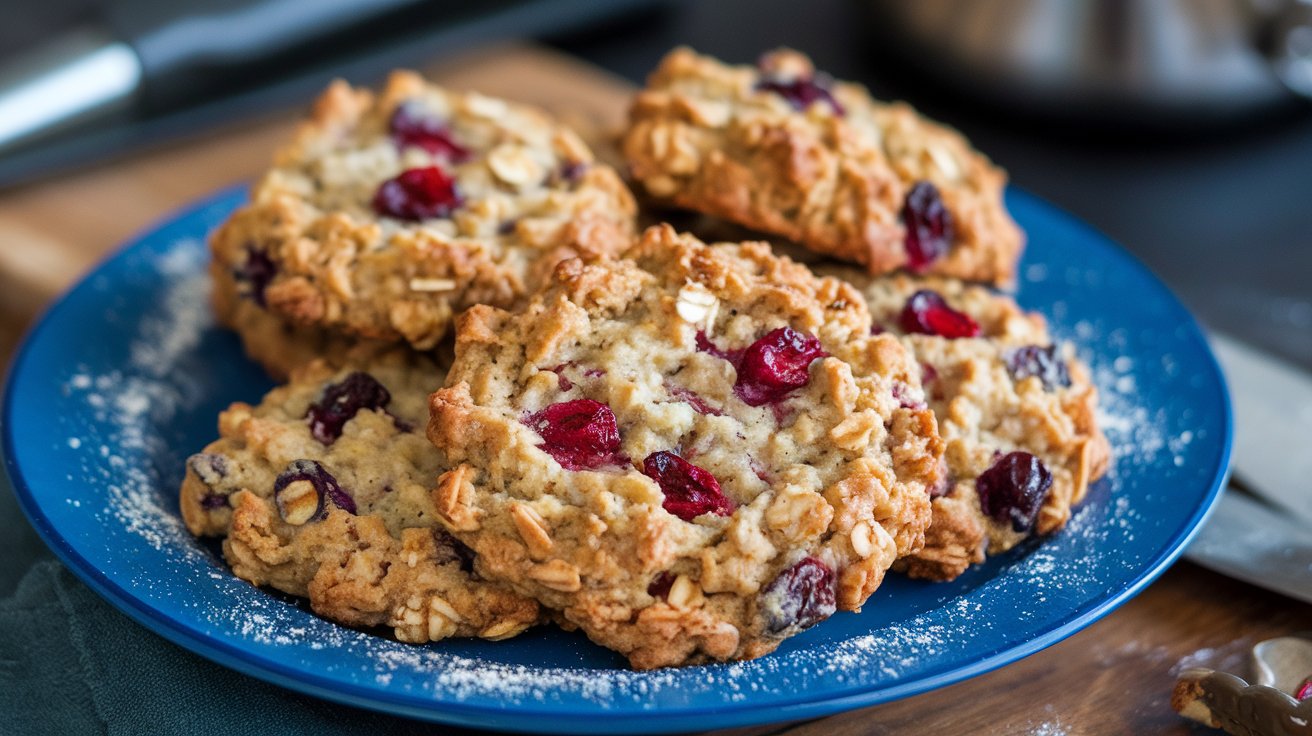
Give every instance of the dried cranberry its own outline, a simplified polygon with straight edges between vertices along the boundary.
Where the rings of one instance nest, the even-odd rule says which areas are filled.
[[[790,79],[778,77],[763,77],[756,85],[757,91],[768,91],[783,96],[797,111],[804,111],[817,102],[827,103],[835,115],[844,116],[845,110],[833,95],[831,89],[832,79],[823,74],[817,74],[811,77],[797,77]]]
[[[806,557],[784,571],[766,587],[761,596],[760,607],[764,615],[767,631],[778,634],[790,629],[797,630],[808,628],[831,616],[836,609],[835,602],[835,578],[833,572],[825,563],[814,557]]]
[[[927,405],[922,399],[916,398],[915,393],[911,386],[901,381],[894,381],[892,388],[892,396],[899,401],[899,406],[904,409],[920,410],[925,409]]]
[[[463,202],[457,190],[454,179],[436,166],[430,166],[406,170],[396,177],[383,182],[378,188],[372,202],[374,210],[380,215],[407,220],[418,220],[447,216]]]
[[[1050,472],[1039,459],[1030,453],[1015,451],[999,457],[976,481],[976,489],[979,496],[982,512],[999,523],[1010,520],[1013,530],[1019,532],[1027,531],[1033,528],[1040,509],[1051,488],[1053,480]]]
[[[698,331],[696,335],[696,349],[700,352],[706,353],[718,358],[725,360],[737,367],[741,361],[745,350],[741,349],[735,350],[724,350],[715,345],[703,331]]]
[[[396,108],[390,121],[390,130],[393,140],[400,149],[411,146],[418,147],[436,156],[440,156],[454,163],[459,163],[469,159],[470,151],[453,140],[450,131],[438,120],[413,104],[402,104]]]
[[[647,589],[648,594],[655,598],[666,598],[676,578],[674,574],[668,571],[663,571],[654,576]]]
[[[252,246],[246,246],[246,260],[243,265],[234,271],[234,278],[239,282],[247,285],[250,296],[256,304],[262,307],[266,306],[265,292],[277,273],[277,267],[267,253]]]
[[[1005,355],[1006,365],[1013,380],[1018,381],[1031,376],[1038,376],[1046,390],[1051,391],[1058,387],[1070,387],[1071,380],[1066,362],[1057,356],[1057,347],[1053,345],[1043,347],[1036,345],[1028,345],[1010,350]]]
[[[1300,685],[1294,694],[1296,699],[1300,701],[1307,699],[1312,696],[1312,676],[1308,676]]]
[[[687,522],[705,513],[727,516],[732,514],[734,506],[731,500],[723,494],[718,482],[711,473],[668,451],[659,451],[648,456],[643,463],[643,472],[657,482],[664,496],[663,509]]]
[[[950,473],[946,468],[944,463],[940,467],[940,474],[938,480],[928,489],[930,498],[933,499],[945,496],[949,494],[955,483]]]
[[[204,485],[211,490],[200,499],[201,508],[212,510],[229,506],[229,496],[223,492],[216,492],[216,486],[226,477],[228,470],[228,462],[225,456],[212,453],[198,453],[188,457],[187,466]]]
[[[589,164],[578,161],[564,161],[557,169],[554,175],[556,181],[572,184],[576,183],[587,171],[590,167]]]
[[[940,258],[947,254],[954,236],[954,229],[951,214],[944,206],[939,192],[933,184],[927,181],[921,181],[916,183],[906,195],[902,211],[902,217],[906,231],[904,242],[908,260],[908,268],[914,272],[922,272]]]
[[[909,298],[899,316],[899,325],[905,332],[940,336],[947,338],[975,337],[980,334],[980,327],[970,316],[952,309],[938,293],[928,289],[918,291]]]
[[[224,455],[213,453],[197,453],[190,456],[187,461],[187,465],[193,472],[205,485],[212,487],[219,483],[228,473],[228,460]]]
[[[525,418],[525,423],[542,437],[543,443],[540,447],[549,454],[563,467],[569,470],[582,470],[627,463],[628,459],[620,451],[620,436],[615,415],[607,405],[591,399],[578,399],[551,405]]]
[[[325,470],[321,464],[313,460],[304,459],[294,461],[276,478],[274,486],[275,503],[284,519],[297,517],[304,521],[320,520],[328,514],[326,504],[330,503],[351,514],[357,514],[357,508],[353,498],[342,489],[335,477]],[[290,494],[288,489],[300,480],[310,483],[315,492],[314,509],[308,516],[298,513],[294,506],[306,500]]]
[[[229,496],[215,493],[207,493],[200,499],[200,504],[203,509],[213,510],[230,506]]]
[[[807,384],[810,378],[809,367],[811,362],[826,355],[818,339],[812,335],[801,333],[789,327],[782,327],[772,331],[746,349],[737,368],[737,378],[734,388],[736,395],[750,406],[759,406],[780,401],[790,392]]]
[[[560,391],[565,392],[571,390],[575,384],[565,375],[564,371],[568,368],[576,367],[576,363],[570,361],[551,367],[542,370],[556,374],[558,387]],[[583,375],[587,376],[591,376],[591,371],[585,371]]]
[[[473,572],[475,553],[449,533],[443,530],[434,528],[433,534],[438,554],[437,560],[439,563],[458,562],[460,569],[466,572]]]
[[[341,382],[327,386],[318,401],[311,404],[307,410],[311,435],[325,445],[331,445],[341,436],[344,425],[360,411],[365,409],[376,410],[383,409],[390,402],[391,396],[387,389],[369,374],[357,371],[346,376]]]
[[[710,405],[699,395],[690,389],[667,382],[664,387],[674,399],[688,404],[697,412],[702,415],[723,416],[723,412]]]
[[[933,365],[927,362],[923,362],[920,364],[921,370],[921,380],[923,385],[927,385],[934,382],[938,379],[938,371]]]

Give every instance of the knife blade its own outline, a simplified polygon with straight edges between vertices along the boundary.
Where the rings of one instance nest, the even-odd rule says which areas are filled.
[[[1212,345],[1227,377],[1235,415],[1233,458],[1234,473],[1255,493],[1271,503],[1297,515],[1306,523],[1312,523],[1312,448],[1307,444],[1312,436],[1312,376],[1275,358],[1216,333],[1211,333]]]
[[[1273,507],[1268,506],[1231,486],[1223,494],[1209,520],[1184,553],[1187,559],[1220,573],[1307,602],[1312,602],[1312,532],[1306,524]]]

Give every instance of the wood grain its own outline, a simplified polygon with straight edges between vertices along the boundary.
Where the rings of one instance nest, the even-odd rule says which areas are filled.
[[[1175,667],[1187,656],[1199,664],[1242,668],[1248,647],[1262,639],[1310,627],[1312,608],[1182,563],[1130,603],[1080,634],[1023,661],[963,683],[906,700],[805,723],[738,730],[732,733],[759,735],[838,736],[861,734],[1196,734],[1167,705]],[[266,118],[32,186],[0,194],[0,356],[7,365],[18,335],[49,300],[125,239],[184,204],[221,186],[255,177],[266,164],[274,147],[288,135],[300,108],[279,111]],[[425,70],[444,83],[528,101],[555,110],[581,126],[603,131],[620,123],[630,90],[626,83],[601,71],[539,49],[500,46]]]

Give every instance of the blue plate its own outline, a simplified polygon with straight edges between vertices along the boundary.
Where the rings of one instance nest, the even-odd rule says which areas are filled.
[[[81,579],[145,627],[219,663],[282,686],[341,702],[434,721],[494,728],[562,732],[655,732],[715,728],[806,718],[910,696],[991,670],[1047,647],[1095,621],[1141,590],[1175,560],[1207,514],[1225,477],[1232,422],[1222,376],[1195,321],[1165,287],[1134,259],[1099,235],[1033,196],[1011,190],[1007,203],[1030,237],[1021,277],[1020,301],[1047,314],[1059,336],[1074,341],[1092,367],[1101,390],[1115,464],[1061,534],[1001,556],[945,585],[889,578],[860,614],[840,614],[753,662],[637,673],[581,636],[543,628],[507,642],[453,641],[418,648],[331,624],[233,577],[212,550],[190,538],[178,516],[175,497],[186,457],[214,438],[216,414],[233,400],[256,401],[271,384],[241,353],[235,337],[213,326],[208,313],[204,236],[243,200],[244,192],[230,189],[186,211],[115,254],[60,301],[30,335],[11,370],[3,410],[4,463],[23,508],[43,538]]]

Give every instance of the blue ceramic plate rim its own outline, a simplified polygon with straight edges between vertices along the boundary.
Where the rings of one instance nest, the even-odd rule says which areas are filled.
[[[171,613],[151,605],[80,554],[61,532],[26,481],[20,464],[13,418],[16,388],[35,350],[72,298],[104,269],[179,223],[186,223],[208,208],[237,204],[245,187],[232,187],[207,198],[163,220],[113,254],[49,308],[26,337],[9,368],[0,420],[4,467],[21,507],[41,537],[77,576],[124,613],[166,639],[228,667],[275,684],[342,703],[451,724],[531,731],[606,732],[622,728],[630,732],[668,732],[689,729],[723,728],[816,717],[911,696],[979,675],[1043,650],[1095,622],[1144,589],[1178,558],[1211,512],[1227,477],[1234,422],[1223,375],[1196,321],[1181,303],[1141,262],[1085,224],[1035,196],[1010,187],[1007,194],[1010,208],[1048,218],[1048,227],[1064,227],[1085,246],[1156,287],[1161,300],[1188,339],[1202,344],[1204,378],[1217,389],[1220,437],[1206,489],[1178,528],[1164,535],[1157,552],[1123,580],[1121,587],[1025,641],[936,673],[892,685],[837,692],[803,692],[792,698],[679,707],[673,712],[592,708],[581,702],[547,707],[520,704],[507,708],[393,692],[290,667],[278,661],[240,649],[221,632],[209,633],[182,624]]]

